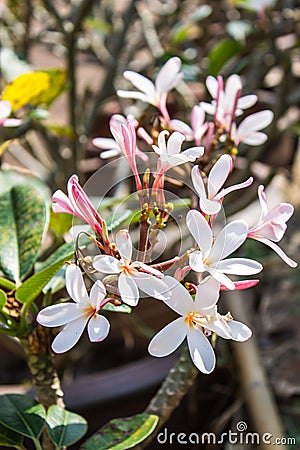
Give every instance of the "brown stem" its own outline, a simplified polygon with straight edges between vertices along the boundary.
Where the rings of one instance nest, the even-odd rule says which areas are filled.
[[[154,439],[160,429],[169,418],[172,413],[177,407],[193,383],[198,373],[198,371],[194,365],[190,357],[189,350],[186,348],[177,362],[171,369],[167,377],[156,394],[152,399],[146,409],[145,413],[159,415],[159,421],[154,433],[140,445],[134,448],[137,450],[142,450]]]
[[[171,268],[171,267],[176,268],[187,264],[188,263],[189,255],[196,249],[192,248],[191,249],[186,251],[183,255],[179,256],[177,256],[169,260],[165,261],[164,262],[151,265],[151,267],[160,271],[163,272]]]
[[[28,364],[32,377],[33,385],[37,395],[38,401],[44,405],[47,408],[52,405],[56,405],[64,407],[63,396],[63,392],[61,388],[60,383],[49,349],[49,345],[52,338],[52,333],[50,329],[44,328],[39,325],[28,335],[20,340],[26,354]],[[55,446],[50,439],[46,431],[43,435],[43,450],[54,450]]]

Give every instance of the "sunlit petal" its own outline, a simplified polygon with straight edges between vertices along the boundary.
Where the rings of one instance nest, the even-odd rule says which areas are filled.
[[[153,356],[159,357],[163,357],[168,355],[175,351],[181,344],[185,338],[188,330],[188,326],[185,322],[183,317],[180,317],[167,325],[159,332],[154,336],[149,345],[148,348],[149,353]]]
[[[199,329],[195,328],[190,328],[187,337],[190,354],[194,364],[202,373],[209,374],[214,370],[216,361],[215,355],[212,347],[209,341]]]
[[[133,278],[129,276],[124,275],[122,272],[119,277],[118,284],[119,291],[123,302],[131,306],[136,306],[138,302],[139,298],[139,294],[137,285]]]
[[[170,291],[168,287],[164,281],[164,279],[158,278],[152,275],[145,273],[139,272],[134,276],[134,280],[139,288],[140,289],[149,296],[161,300],[165,300],[169,299],[170,295]]]
[[[83,276],[79,267],[73,264],[67,266],[65,278],[66,282],[66,289],[68,293],[73,300],[78,303],[89,303],[89,299],[85,285],[83,280]]]
[[[116,235],[116,244],[122,258],[128,261],[131,261],[132,255],[132,243],[131,238],[128,231],[126,230],[120,230]]]
[[[216,195],[223,186],[233,166],[232,158],[228,155],[222,155],[216,163],[212,168],[209,174],[208,181],[208,198],[211,199]]]
[[[109,332],[110,328],[110,325],[108,320],[104,316],[95,314],[89,321],[87,329],[88,331],[89,338],[91,342],[98,342],[104,340],[107,336]]]
[[[59,334],[57,335],[52,344],[52,348],[55,353],[63,353],[69,350],[77,343],[81,336],[88,320],[88,318],[83,316],[67,324]]]
[[[98,255],[94,257],[93,261],[93,265],[95,269],[101,272],[106,273],[117,273],[121,272],[120,261],[113,257],[109,255]]]
[[[93,285],[90,291],[90,305],[98,311],[100,307],[101,302],[104,298],[106,294],[106,290],[104,285],[103,284],[100,280],[97,280]]]
[[[232,337],[231,337],[233,340],[242,342],[247,340],[252,336],[252,332],[251,329],[244,324],[240,322],[233,320],[232,320],[228,322],[228,326],[230,327],[232,335]]]
[[[211,251],[209,256],[209,260],[211,263],[215,263],[225,258],[239,248],[243,244],[247,237],[248,231],[248,226],[246,222],[242,220],[235,220],[225,226],[221,231],[217,237],[214,243]]]
[[[185,316],[190,312],[194,310],[194,302],[191,296],[184,286],[180,282],[174,278],[170,276],[165,276],[164,281],[167,285],[169,289],[171,294],[169,299],[165,301],[167,305],[180,315]]]
[[[63,325],[76,319],[82,316],[82,308],[78,304],[74,303],[61,303],[59,304],[51,305],[47,307],[40,311],[38,315],[36,320],[43,326],[54,327]]]
[[[211,309],[218,302],[220,290],[220,284],[217,280],[212,277],[207,277],[203,282],[199,284],[197,292],[195,298],[195,310],[201,312],[205,315],[205,309]]]
[[[198,244],[204,256],[210,252],[212,243],[212,230],[203,216],[199,211],[195,210],[191,210],[187,213],[187,217],[186,219],[189,230],[192,235]]]

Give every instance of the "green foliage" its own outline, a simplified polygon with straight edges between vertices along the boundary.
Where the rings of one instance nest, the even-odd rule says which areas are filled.
[[[218,75],[221,70],[226,63],[235,56],[239,54],[242,48],[241,43],[233,39],[228,38],[222,40],[215,45],[211,51],[209,55],[209,65],[208,70],[209,74],[214,76]]]
[[[22,448],[22,436],[19,434],[6,427],[1,424],[0,425],[0,445],[12,447],[17,448]]]
[[[56,273],[64,264],[67,259],[63,258],[52,265],[41,271],[29,278],[22,284],[20,286],[16,291],[16,299],[22,303],[30,303],[36,299],[38,295],[42,292],[43,288],[46,286]]]
[[[0,424],[9,429],[20,434],[20,435],[28,437],[34,440],[37,440],[42,432],[44,426],[46,413],[45,409],[42,405],[32,398],[24,395],[14,394],[8,394],[0,396]]]
[[[0,277],[0,287],[1,287],[8,290],[14,290],[16,287],[16,285],[12,282],[11,281],[4,278]]]
[[[159,420],[158,416],[142,413],[128,418],[114,419],[109,422],[82,445],[81,450],[123,450],[131,448],[143,441],[153,432]]]
[[[87,429],[87,424],[85,419],[79,415],[66,410],[58,406],[54,405],[48,409],[46,421],[48,432],[51,439],[56,446],[57,450],[62,447],[71,445],[76,442],[86,433]]]
[[[124,304],[118,306],[112,304],[112,303],[108,303],[101,309],[111,312],[118,312],[127,313],[131,313],[132,309],[131,307],[125,304]]]
[[[2,309],[5,304],[7,300],[7,297],[4,291],[0,289],[0,309]]]
[[[0,252],[0,268],[7,277],[19,284],[22,279],[31,271],[34,263],[40,251],[44,232],[47,221],[47,212],[44,199],[36,189],[29,185],[16,185],[9,190],[3,193],[0,197],[0,233],[1,237]]]

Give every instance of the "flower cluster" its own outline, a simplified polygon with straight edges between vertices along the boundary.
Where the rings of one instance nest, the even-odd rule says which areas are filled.
[[[80,265],[69,264],[66,271],[66,289],[74,303],[66,302],[46,307],[36,317],[40,324],[51,327],[64,326],[53,342],[52,347],[56,353],[66,352],[76,344],[86,325],[90,341],[102,341],[109,333],[109,323],[104,314],[107,304],[137,306],[142,293],[164,303],[180,316],[157,333],[149,343],[149,354],[161,358],[175,351],[186,338],[192,360],[201,373],[209,373],[215,368],[215,354],[209,339],[212,333],[226,339],[244,341],[250,338],[251,330],[245,325],[234,320],[230,313],[222,316],[217,310],[221,290],[246,289],[256,284],[257,280],[248,279],[237,281],[235,277],[256,275],[264,268],[258,261],[234,255],[249,238],[267,244],[291,267],[297,266],[277,244],[285,233],[287,221],[293,213],[293,206],[284,202],[269,210],[263,185],[258,187],[258,196],[261,207],[261,216],[255,225],[250,227],[245,220],[232,220],[221,229],[218,219],[225,196],[237,190],[249,188],[253,183],[252,177],[238,184],[228,185],[226,180],[234,169],[237,146],[242,142],[248,145],[261,145],[268,138],[261,130],[271,123],[274,114],[270,111],[263,111],[252,114],[237,124],[235,120],[258,101],[255,95],[241,96],[242,84],[239,75],[232,75],[224,86],[223,78],[207,77],[206,85],[212,97],[211,103],[201,102],[192,108],[190,125],[170,116],[167,106],[167,95],[183,78],[180,58],[171,58],[160,70],[154,83],[136,72],[126,71],[124,75],[139,91],[118,91],[118,96],[135,99],[154,105],[159,111],[159,128],[150,130],[140,126],[138,118],[115,115],[111,118],[110,127],[114,139],[95,138],[94,144],[111,151],[106,157],[123,153],[132,171],[141,208],[137,258],[133,256],[133,243],[128,229],[120,229],[114,237],[108,234],[106,223],[79,184],[77,176],[73,174],[68,183],[68,196],[58,190],[53,196],[53,210],[78,216],[91,227],[100,253],[92,258],[93,273],[99,278],[92,286],[89,295],[85,286]],[[191,171],[191,180],[197,200],[186,216],[186,224],[193,246],[180,255],[158,264],[151,263],[151,254],[159,236],[159,231],[167,225],[171,211],[170,205],[165,203],[164,190],[166,172],[186,163],[195,163]],[[143,139],[157,157],[156,168],[151,172],[149,167],[141,177],[138,168],[137,156],[147,162],[147,157],[140,149],[137,139]],[[193,141],[195,146],[181,150],[186,141]],[[156,233],[157,240],[150,239],[151,233]],[[211,121],[206,120],[207,114],[212,117]]]

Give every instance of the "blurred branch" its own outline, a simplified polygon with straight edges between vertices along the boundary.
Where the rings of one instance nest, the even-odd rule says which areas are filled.
[[[259,353],[256,340],[253,336],[248,341],[241,343],[233,342],[232,345],[240,371],[240,380],[247,404],[255,430],[262,436],[267,433],[274,438],[283,438],[285,434],[281,420],[267,379]],[[247,304],[239,291],[235,291],[230,294],[235,297],[233,301],[228,302],[228,298],[224,299],[228,308],[234,317],[244,323],[249,323],[249,313],[247,310]],[[261,441],[260,446],[261,450],[265,450],[269,449],[270,445]],[[283,450],[287,447],[282,444],[277,444],[278,450]]]
[[[119,59],[124,47],[124,44],[126,40],[126,36],[130,26],[132,24],[133,18],[136,12],[135,6],[136,0],[131,0],[131,1],[127,10],[123,16],[123,24],[122,29],[114,33],[111,54],[112,58],[110,64],[106,68],[106,76],[104,80],[95,95],[90,115],[85,126],[85,132],[87,136],[89,136],[97,119],[98,106],[108,97],[114,94],[115,91],[114,86],[114,82],[119,66]]]

